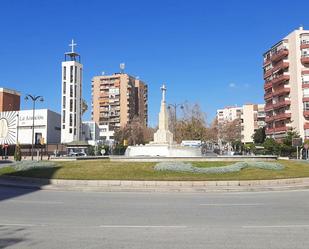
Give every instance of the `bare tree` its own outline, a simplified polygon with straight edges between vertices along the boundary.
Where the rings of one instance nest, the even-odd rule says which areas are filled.
[[[227,121],[222,124],[219,124],[218,127],[218,138],[222,141],[226,143],[231,143],[234,141],[241,140],[241,121],[240,119],[236,119],[232,121]]]
[[[115,140],[119,143],[123,143],[124,140],[127,140],[128,144],[129,145],[144,144],[152,140],[153,138],[153,129],[151,128],[147,128],[140,120],[138,116],[135,116],[132,121],[125,126],[125,127],[121,128],[115,132],[114,136]]]

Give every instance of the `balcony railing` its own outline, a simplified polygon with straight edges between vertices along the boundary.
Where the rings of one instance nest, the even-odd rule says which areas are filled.
[[[309,41],[304,40],[304,41],[301,42],[300,49],[304,49],[309,48]]]
[[[301,63],[306,64],[308,64],[309,62],[309,54],[305,55],[302,55],[301,59]]]
[[[290,79],[290,76],[288,75],[283,75],[283,74],[275,78],[271,81],[273,85],[276,85],[286,81]]]
[[[305,110],[303,113],[304,117],[308,118],[309,116],[309,110]]]
[[[289,63],[287,62],[282,61],[278,63],[272,70],[272,72],[277,72],[275,71],[283,70],[289,67]]]
[[[279,120],[283,120],[291,118],[291,113],[281,113],[279,114],[278,114],[274,116],[274,120],[278,121]]]
[[[264,94],[264,98],[265,100],[268,99],[272,98],[273,95],[271,91],[270,93],[266,93]]]
[[[283,87],[283,88],[278,89],[274,89],[273,96],[277,96],[284,95],[290,93],[290,88]]]
[[[309,123],[305,123],[304,125],[304,129],[309,129]]]
[[[266,104],[264,109],[265,109],[266,112],[272,110],[273,110],[273,104]]]
[[[268,122],[269,123],[273,121],[274,120],[274,116],[269,116],[265,117],[265,122]]]
[[[289,53],[290,52],[286,49],[281,49],[275,53],[271,56],[271,61],[275,62],[280,60],[286,57]]]
[[[264,84],[264,89],[266,90],[272,88],[272,82],[271,81]]]
[[[284,106],[287,106],[291,104],[291,101],[289,100],[283,100],[285,101],[281,101],[273,104],[273,108],[276,109],[280,108]]]

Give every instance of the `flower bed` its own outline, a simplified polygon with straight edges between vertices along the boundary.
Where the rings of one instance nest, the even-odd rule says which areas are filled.
[[[218,167],[214,167],[202,168],[191,166],[193,165],[189,163],[175,162],[161,162],[157,164],[156,164],[154,168],[155,170],[160,171],[165,171],[188,172],[194,173],[217,174],[222,174],[227,173],[238,172],[245,168],[254,168],[270,170],[281,170],[285,167],[278,163],[264,162],[238,162],[230,165]]]

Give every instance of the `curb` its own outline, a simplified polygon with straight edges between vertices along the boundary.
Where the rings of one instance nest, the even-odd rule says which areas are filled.
[[[16,187],[30,189],[53,190],[78,191],[105,192],[242,192],[273,191],[294,190],[309,189],[309,178],[296,178],[288,179],[266,180],[230,181],[141,181],[119,180],[76,180],[46,179],[19,177],[9,176],[0,176],[0,186]]]

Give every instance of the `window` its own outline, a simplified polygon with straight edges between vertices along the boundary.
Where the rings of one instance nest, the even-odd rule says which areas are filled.
[[[65,110],[63,110],[63,114],[62,119],[63,119],[63,123],[65,123]]]
[[[72,134],[72,128],[70,128],[69,131],[70,134]]]
[[[73,66],[70,66],[70,82],[73,83]]]
[[[66,66],[64,66],[63,69],[63,79],[66,80]]]
[[[70,114],[70,116],[69,125],[72,126],[73,120],[72,114]]]
[[[76,84],[77,80],[77,66],[75,66],[75,74],[74,81]]]
[[[62,129],[65,129],[65,125],[64,126],[63,124]]]
[[[66,96],[63,96],[63,108],[67,107],[66,106]]]
[[[70,85],[70,97],[73,97],[73,85]]]
[[[309,88],[305,88],[304,90],[303,88],[303,97],[309,97]]]
[[[304,105],[303,109],[304,107],[304,111],[308,111],[309,109],[309,102],[304,102],[303,107]]]
[[[76,114],[74,114],[74,126],[76,126]]]
[[[70,112],[74,111],[73,110],[73,101],[74,100],[70,99]]]
[[[74,135],[76,135],[76,127],[74,130]]]
[[[63,94],[66,94],[66,82],[63,82]]]

